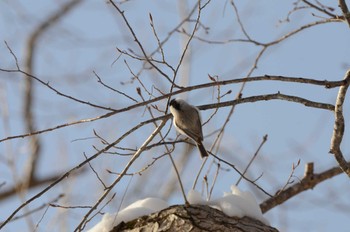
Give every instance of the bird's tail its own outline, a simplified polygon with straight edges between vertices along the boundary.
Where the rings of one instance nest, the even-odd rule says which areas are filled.
[[[201,158],[207,157],[208,155],[208,154],[205,148],[202,143],[203,142],[197,142],[197,146],[200,152]]]

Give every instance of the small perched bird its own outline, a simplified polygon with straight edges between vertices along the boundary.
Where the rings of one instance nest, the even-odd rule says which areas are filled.
[[[196,144],[200,152],[201,158],[209,156],[202,143],[203,139],[202,127],[201,122],[200,113],[198,109],[194,106],[189,104],[181,99],[177,98],[171,100],[169,104],[170,106],[170,111],[173,116],[173,121],[174,125],[179,132],[187,136],[193,140]]]

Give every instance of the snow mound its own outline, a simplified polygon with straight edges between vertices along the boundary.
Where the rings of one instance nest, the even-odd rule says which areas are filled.
[[[260,208],[254,196],[249,192],[240,190],[232,184],[230,193],[224,193],[224,196],[220,198],[208,201],[204,200],[199,192],[192,190],[189,192],[187,198],[190,204],[208,205],[221,211],[228,216],[242,217],[246,216],[257,219],[267,225],[271,225],[263,216]],[[118,213],[110,214],[106,212],[101,221],[88,231],[91,232],[108,232],[122,221],[126,222],[137,218],[141,216],[148,215],[166,208],[169,207],[169,203],[157,198],[148,198],[136,201]]]
[[[220,198],[215,200],[209,201],[209,204],[215,206],[225,214],[228,216],[232,216],[241,217],[248,216],[256,219],[262,222],[267,225],[269,225],[268,221],[263,217],[261,210],[254,196],[250,192],[246,191],[240,191],[236,186],[232,185],[231,188],[231,193],[224,193],[224,196]]]
[[[169,207],[168,203],[160,199],[156,198],[148,198],[136,201],[124,209],[117,213],[110,214],[108,213],[105,214],[100,222],[88,231],[91,232],[109,232],[114,226],[118,225],[122,221],[126,222],[137,218],[146,215],[156,212]]]

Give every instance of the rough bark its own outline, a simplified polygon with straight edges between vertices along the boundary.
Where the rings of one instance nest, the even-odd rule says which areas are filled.
[[[182,205],[175,205],[161,211],[135,219],[129,222],[123,222],[113,228],[110,232],[135,232],[139,231],[146,232],[165,231],[169,232],[174,231],[189,231],[193,232],[204,231],[217,231],[246,232],[278,232],[278,230],[272,227],[266,225],[255,219],[247,217],[240,218],[236,217],[229,217],[220,211],[205,205],[192,205],[188,206]]]

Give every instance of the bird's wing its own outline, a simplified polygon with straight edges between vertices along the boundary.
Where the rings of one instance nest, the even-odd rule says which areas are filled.
[[[196,127],[200,129],[198,129],[199,132],[199,137],[201,142],[203,139],[202,125],[201,118],[200,114],[198,109],[196,109],[197,115],[198,113],[198,119],[200,120],[197,120]]]
[[[194,140],[196,142],[201,141],[201,140],[198,134],[193,132],[193,130],[188,128],[183,128],[180,126],[175,122],[177,127],[186,135],[190,138]]]
[[[203,140],[202,128],[201,123],[199,112],[195,109],[192,109],[196,112],[192,112],[195,114],[187,114],[190,115],[196,115],[197,113],[197,117],[190,117],[182,118],[182,119],[187,122],[178,121],[174,124],[181,130],[189,137],[195,141],[197,142]]]

